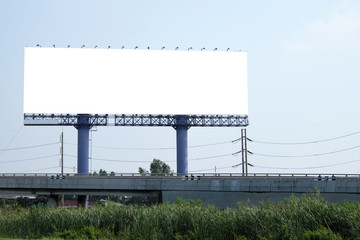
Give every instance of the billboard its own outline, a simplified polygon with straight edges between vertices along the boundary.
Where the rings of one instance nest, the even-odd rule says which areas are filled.
[[[24,70],[24,113],[29,114],[53,113],[58,114],[135,114],[206,115],[248,115],[247,58],[247,52],[214,51],[146,50],[112,49],[58,48],[27,48],[25,49]]]

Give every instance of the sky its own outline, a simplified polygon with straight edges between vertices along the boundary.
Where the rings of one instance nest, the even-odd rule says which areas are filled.
[[[249,123],[247,128],[248,148],[253,154],[248,156],[250,173],[303,173],[360,174],[360,129],[359,125],[360,77],[360,2],[353,0],[287,1],[283,0],[265,1],[222,0],[172,1],[159,0],[107,1],[80,1],[0,0],[0,111],[0,173],[60,173],[60,133],[64,133],[64,158],[65,172],[71,173],[76,172],[77,134],[75,127],[39,127],[23,125],[24,63],[24,47],[48,46],[80,48],[83,44],[87,48],[92,48],[96,45],[100,48],[129,48],[174,49],[199,49],[240,50],[248,53],[248,66]],[[102,169],[119,173],[134,173],[141,167],[148,169],[152,159],[157,158],[169,164],[172,170],[176,170],[175,130],[169,127],[118,127],[110,126],[93,128],[91,132],[90,168],[93,172]],[[241,128],[193,128],[188,130],[189,146],[189,172],[206,172],[241,173],[241,167],[231,167],[241,162],[241,155],[234,154],[242,148],[238,140]],[[164,97],[163,102],[172,101]],[[63,97],[68,97],[65,91]]]

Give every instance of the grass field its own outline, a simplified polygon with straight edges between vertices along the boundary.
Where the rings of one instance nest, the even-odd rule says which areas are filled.
[[[0,237],[6,238],[69,239],[244,239],[360,239],[360,204],[356,202],[346,202],[342,204],[330,203],[325,202],[319,195],[313,195],[301,198],[292,197],[277,204],[260,204],[255,206],[251,205],[241,204],[235,209],[219,209],[212,206],[203,206],[201,202],[180,200],[174,204],[161,204],[148,207],[136,206],[96,206],[87,210],[81,209],[58,209],[43,207],[33,207],[23,208],[6,205],[0,207]]]

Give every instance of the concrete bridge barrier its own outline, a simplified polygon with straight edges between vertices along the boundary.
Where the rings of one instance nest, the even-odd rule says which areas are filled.
[[[341,202],[345,200],[360,201],[360,175],[330,174],[326,175],[312,175],[304,174],[300,175],[288,174],[254,174],[250,176],[243,176],[239,174],[195,174],[187,176],[157,176],[134,174],[117,174],[113,176],[85,176],[69,175],[65,176],[37,174],[1,174],[0,179],[0,194],[12,193],[31,194],[54,196],[59,195],[123,195],[154,196],[158,197],[159,202],[174,202],[178,196],[184,199],[199,199],[206,204],[211,204],[221,208],[236,207],[239,201],[253,203],[271,201],[280,201],[292,195],[299,196],[308,193],[315,193],[319,191],[326,200],[333,202]]]

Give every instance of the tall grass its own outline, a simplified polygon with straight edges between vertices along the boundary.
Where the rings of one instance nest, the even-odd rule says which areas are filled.
[[[328,203],[318,196],[308,196],[301,198],[291,197],[278,204],[260,204],[256,206],[242,205],[235,209],[220,210],[212,206],[207,206],[194,202],[183,202],[176,204],[165,204],[148,207],[132,206],[95,206],[88,210],[80,209],[56,209],[41,207],[24,208],[14,209],[10,207],[0,207],[0,237],[32,238],[51,237],[78,238],[149,239],[323,239],[315,236],[324,235],[326,239],[357,239],[360,235],[360,204],[356,202],[347,202],[342,204]]]

